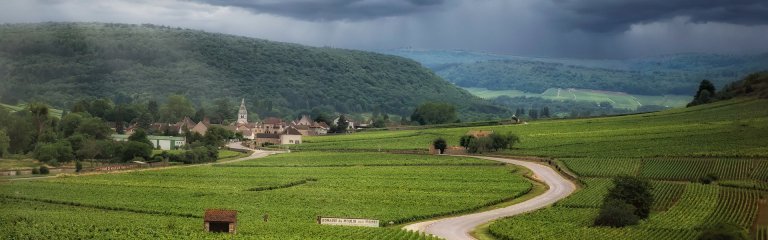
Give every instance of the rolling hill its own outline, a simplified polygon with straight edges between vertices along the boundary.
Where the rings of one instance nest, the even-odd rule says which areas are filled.
[[[172,93],[183,94],[199,105],[221,97],[233,100],[246,99],[249,109],[262,115],[288,116],[315,108],[321,108],[341,112],[361,112],[378,111],[406,115],[417,105],[426,101],[441,101],[456,104],[464,116],[485,116],[507,112],[504,108],[495,107],[463,90],[448,83],[415,61],[400,57],[361,51],[311,47],[244,37],[160,26],[93,23],[43,23],[39,24],[0,24],[0,101],[7,103],[38,100],[65,108],[81,98],[111,98],[114,102],[161,100]]]
[[[541,93],[551,88],[575,88],[621,92],[645,95],[690,95],[702,78],[711,80],[720,88],[730,81],[741,78],[750,73],[768,69],[768,54],[742,55],[696,54],[679,54],[624,60],[589,60],[523,57],[459,51],[444,51],[403,49],[399,50],[382,51],[386,53],[411,58],[434,70],[441,77],[462,87],[496,90],[516,90],[534,93]]]

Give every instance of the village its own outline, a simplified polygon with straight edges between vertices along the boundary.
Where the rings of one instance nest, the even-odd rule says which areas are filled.
[[[155,149],[170,150],[179,149],[187,143],[185,134],[199,134],[203,137],[211,127],[219,127],[235,133],[241,139],[244,146],[252,147],[262,147],[272,145],[302,144],[302,136],[327,135],[332,128],[327,123],[314,121],[309,115],[303,115],[299,118],[289,122],[275,117],[269,117],[257,122],[249,122],[244,98],[242,99],[237,115],[237,120],[229,124],[212,124],[207,117],[197,123],[187,116],[175,123],[153,123],[148,130],[153,133],[164,133],[160,135],[151,135],[147,136]],[[126,128],[123,134],[113,134],[112,139],[116,141],[128,141],[128,137],[137,130],[138,126],[134,124]],[[347,131],[353,131],[368,124],[357,124],[348,120]],[[338,116],[333,122],[337,124],[339,120]]]

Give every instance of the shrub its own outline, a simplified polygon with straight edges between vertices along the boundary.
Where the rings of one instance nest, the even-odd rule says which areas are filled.
[[[77,161],[75,166],[76,168],[76,172],[81,172],[83,167],[82,163],[79,161]]]
[[[744,229],[739,226],[731,224],[723,223],[718,223],[704,228],[700,234],[697,239],[700,240],[745,240],[749,239],[749,237]]]
[[[49,174],[50,172],[48,168],[49,167],[44,166],[40,166],[39,170],[39,174],[44,174],[42,175]]]
[[[699,182],[700,182],[704,184],[709,184],[713,182],[718,180],[719,178],[716,174],[712,173],[710,173],[706,175],[699,178]]]
[[[40,172],[38,168],[33,168],[31,172],[36,175],[36,174],[40,174]]]
[[[444,153],[446,148],[447,148],[447,144],[445,140],[442,138],[438,138],[433,141],[433,145],[435,149],[439,150],[439,154],[443,154]]]
[[[632,205],[636,208],[635,215],[642,219],[647,218],[649,214],[654,201],[654,198],[651,192],[652,187],[648,181],[635,177],[625,176],[621,176],[614,179],[614,187],[610,189],[606,198],[617,199]]]
[[[633,205],[624,202],[624,201],[617,199],[607,199],[604,203],[594,224],[599,226],[622,227],[635,224],[639,221],[639,217],[635,215],[636,209]]]

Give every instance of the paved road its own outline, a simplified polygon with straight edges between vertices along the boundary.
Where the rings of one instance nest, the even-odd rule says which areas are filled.
[[[490,221],[501,218],[521,214],[549,206],[557,201],[566,197],[575,191],[576,187],[573,183],[559,174],[551,168],[541,164],[531,162],[501,158],[476,156],[470,156],[473,157],[518,165],[528,168],[534,173],[535,178],[547,184],[549,188],[545,193],[523,202],[506,207],[477,213],[442,219],[416,223],[405,226],[404,229],[425,232],[449,240],[461,240],[474,239],[469,233],[479,226]]]

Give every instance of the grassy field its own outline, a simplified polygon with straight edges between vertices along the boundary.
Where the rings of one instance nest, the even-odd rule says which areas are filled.
[[[489,99],[501,96],[518,97],[538,97],[551,100],[563,100],[584,101],[597,103],[604,102],[610,102],[614,108],[636,109],[640,106],[647,105],[654,105],[672,107],[683,107],[691,101],[692,97],[684,95],[666,95],[658,96],[636,95],[619,92],[602,91],[583,89],[569,89],[551,88],[542,93],[531,93],[515,90],[490,90],[482,88],[464,88],[471,93],[482,98]]]
[[[768,100],[738,99],[701,106],[653,113],[603,118],[537,121],[521,125],[372,132],[330,137],[324,136],[305,138],[305,144],[293,149],[332,150],[405,150],[426,151],[431,141],[439,137],[447,139],[450,145],[457,145],[459,137],[470,130],[488,130],[516,133],[523,141],[513,149],[495,154],[517,156],[535,156],[552,158],[579,176],[585,183],[585,188],[552,208],[502,220],[490,225],[489,231],[501,239],[692,239],[697,236],[699,227],[721,221],[737,224],[749,230],[755,238],[765,239],[766,215],[758,215],[759,209],[767,207],[762,199],[768,198],[768,145]],[[591,226],[602,203],[602,199],[611,183],[610,178],[619,175],[639,176],[651,180],[657,200],[652,217],[637,226],[625,228],[604,228]],[[697,183],[700,178],[710,174],[718,176],[721,180],[709,186]]]
[[[15,112],[26,108],[27,106],[26,104],[12,105],[11,105],[0,103],[0,108],[4,108],[10,111],[11,112]],[[49,108],[49,115],[59,118],[60,120],[63,114],[63,110],[59,109]]]
[[[460,212],[470,211],[522,195],[531,189],[531,183],[512,167],[489,161],[468,158],[378,153],[325,153],[304,152],[276,155],[271,157],[229,164],[90,176],[56,178],[43,180],[0,183],[0,205],[5,211],[0,217],[0,239],[33,238],[151,238],[227,238],[223,235],[201,233],[203,210],[207,208],[226,208],[239,210],[238,237],[269,239],[426,239],[426,237],[392,228],[366,228],[321,226],[314,222],[317,215],[369,218],[395,224]],[[269,213],[269,222],[262,222],[262,215]]]

